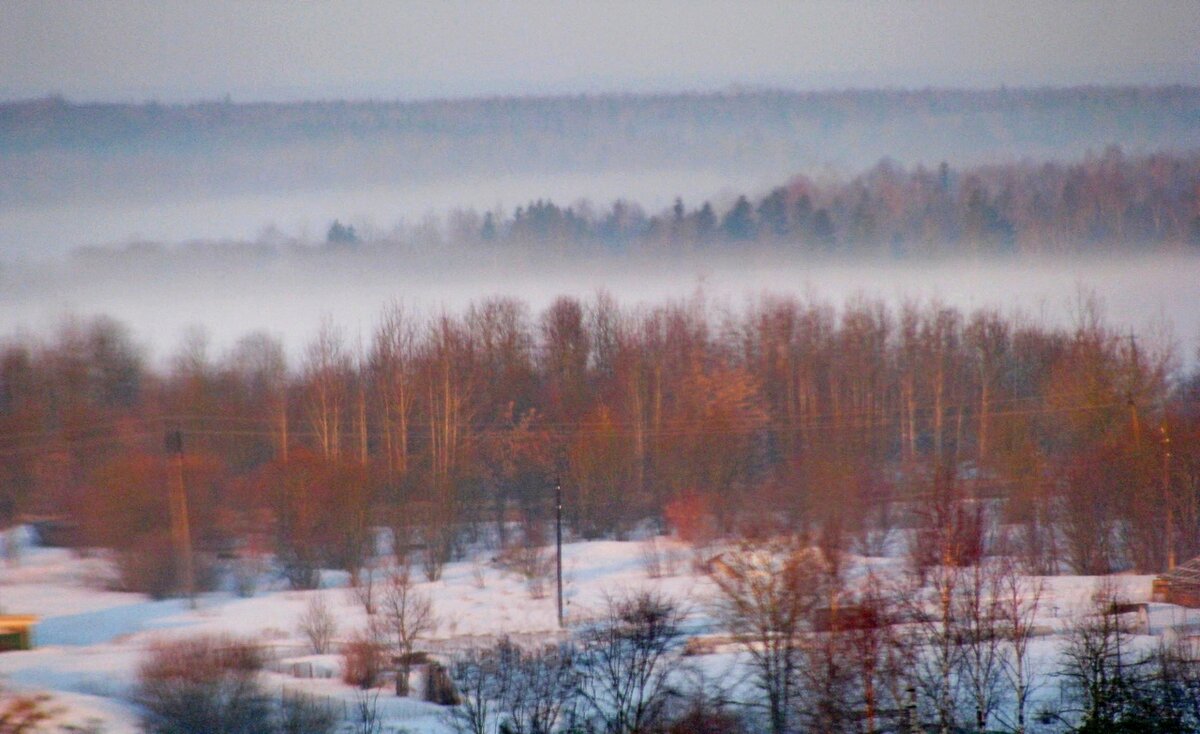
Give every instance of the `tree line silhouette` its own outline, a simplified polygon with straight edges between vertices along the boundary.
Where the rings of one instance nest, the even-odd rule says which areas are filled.
[[[943,162],[933,170],[919,165],[908,169],[887,158],[850,180],[799,176],[755,200],[743,195],[721,212],[708,201],[691,210],[678,198],[670,210],[649,216],[636,204],[620,200],[600,212],[587,203],[565,207],[548,200],[537,200],[516,209],[510,218],[487,212],[478,231],[480,240],[592,245],[617,249],[667,247],[715,247],[760,242],[824,254],[917,255],[1003,253],[1041,254],[1103,250],[1141,251],[1172,246],[1192,249],[1200,246],[1200,156],[1164,154],[1132,157],[1111,146],[1101,154],[1070,163],[1027,162],[954,168]]]
[[[856,90],[809,92],[765,90],[696,94],[614,95],[411,101],[338,101],[280,104],[205,100],[189,104],[76,103],[59,97],[0,103],[0,155],[8,168],[23,175],[0,178],[0,200],[8,204],[110,198],[160,201],[165,197],[393,185],[435,180],[572,172],[702,171],[767,179],[828,165],[855,172],[888,155],[908,165],[945,160],[973,163],[1080,156],[1116,143],[1134,151],[1179,151],[1200,148],[1200,87],[1172,86],[970,90]]]

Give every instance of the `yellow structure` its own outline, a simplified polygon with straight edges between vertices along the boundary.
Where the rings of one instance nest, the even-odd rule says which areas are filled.
[[[33,627],[38,622],[38,617],[31,615],[0,615],[0,652],[33,649]]]

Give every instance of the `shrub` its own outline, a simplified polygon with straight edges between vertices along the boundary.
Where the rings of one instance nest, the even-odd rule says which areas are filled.
[[[354,632],[342,649],[343,659],[342,678],[345,683],[364,689],[372,688],[378,685],[386,662],[386,645],[381,641],[379,632],[370,627],[365,630]]]
[[[141,536],[130,548],[119,553],[117,560],[120,590],[149,594],[153,599],[162,599],[170,596],[177,586],[176,581],[174,551],[169,534],[161,532]]]
[[[317,592],[311,596],[305,610],[301,616],[298,623],[299,631],[308,639],[313,654],[326,654],[330,650],[333,639],[337,631],[337,625],[332,611],[323,593]]]
[[[259,579],[266,568],[266,564],[258,554],[241,554],[233,560],[231,568],[233,583],[233,589],[236,595],[241,598],[249,598],[254,596],[257,590]]]
[[[519,542],[514,542],[504,549],[497,562],[505,569],[518,574],[524,579],[531,598],[542,599],[545,595],[545,585],[554,570],[554,557],[544,542],[540,526],[528,522]]]
[[[453,682],[447,670],[439,663],[435,661],[429,661],[426,665],[425,700],[438,705],[445,706],[457,705],[460,701]]]
[[[329,705],[317,702],[310,696],[286,693],[280,698],[277,729],[280,734],[327,734],[332,731],[337,723],[337,717]]]
[[[699,545],[703,545],[711,541],[715,534],[715,523],[709,500],[705,496],[695,492],[684,492],[667,503],[663,510],[668,527],[681,542]]]
[[[6,697],[4,692],[0,689],[0,731],[4,734],[20,734],[37,731],[41,723],[50,719],[58,712],[48,708],[48,697],[43,695],[33,696],[18,696]]]
[[[689,710],[671,723],[667,730],[668,734],[741,734],[747,730],[741,720],[731,713],[720,710],[714,710],[696,707]]]
[[[155,599],[164,599],[182,592],[182,583],[177,573],[175,549],[168,532],[154,532],[141,535],[126,549],[118,553],[116,560],[118,579],[117,585],[120,590],[147,594]],[[193,553],[193,579],[196,592],[211,590],[216,587],[218,574],[211,555],[202,553]]]
[[[300,547],[296,548],[286,547],[279,549],[276,555],[276,559],[280,573],[292,590],[309,590],[316,589],[320,584],[320,577],[319,560],[311,548]]]
[[[683,550],[671,540],[651,537],[641,542],[641,558],[642,566],[648,578],[654,579],[678,575]]]
[[[259,675],[264,663],[259,650],[249,642],[229,637],[203,636],[184,640],[159,643],[153,646],[139,668],[135,699],[144,709],[144,727],[153,734],[205,734],[211,732],[230,734],[257,734],[272,730],[272,707],[260,684]]]

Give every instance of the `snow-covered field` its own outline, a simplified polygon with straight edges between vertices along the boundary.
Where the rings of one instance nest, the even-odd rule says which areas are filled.
[[[109,734],[139,731],[137,711],[128,701],[140,656],[156,641],[205,633],[227,633],[271,644],[276,670],[280,661],[314,662],[314,669],[337,670],[338,656],[309,656],[297,623],[313,594],[323,594],[337,617],[339,639],[365,626],[366,613],[349,591],[344,573],[325,572],[321,591],[288,591],[280,580],[267,584],[252,598],[240,598],[229,592],[203,594],[194,610],[183,600],[153,601],[142,595],[103,590],[104,560],[78,557],[69,550],[25,545],[18,565],[0,566],[0,611],[40,616],[34,650],[0,654],[0,678],[7,687],[28,692],[48,691],[62,713],[55,723],[81,725],[95,718]],[[532,599],[523,578],[490,564],[490,557],[447,565],[440,581],[421,583],[418,588],[430,596],[440,624],[424,648],[451,650],[490,642],[502,634],[528,639],[557,636],[556,607],[552,584],[541,599]],[[588,618],[602,608],[606,595],[648,585],[698,608],[713,590],[704,576],[683,575],[651,581],[643,570],[641,545],[633,542],[570,543],[564,547],[564,597],[568,624]],[[389,721],[417,733],[446,731],[440,706],[395,698],[384,688],[378,704]],[[308,693],[352,705],[357,692],[337,679],[303,678],[268,672],[267,687],[280,691]]]
[[[280,580],[263,584],[255,597],[241,598],[226,592],[203,594],[194,610],[183,600],[152,601],[142,595],[104,591],[105,560],[78,556],[69,550],[36,547],[27,535],[19,562],[0,568],[0,608],[3,612],[39,615],[35,650],[0,654],[0,679],[8,689],[49,693],[60,712],[54,726],[99,723],[110,734],[138,731],[138,712],[128,699],[141,655],[154,641],[207,633],[226,633],[250,637],[273,650],[266,682],[273,691],[305,692],[350,709],[357,693],[337,676],[338,655],[310,656],[297,624],[312,595],[323,594],[336,615],[339,639],[366,625],[366,614],[348,590],[345,575],[327,571],[321,591],[287,591]],[[527,640],[556,637],[557,625],[552,579],[543,598],[532,598],[522,578],[493,564],[489,553],[470,561],[449,564],[439,582],[422,582],[418,587],[431,597],[439,623],[435,634],[421,648],[446,651],[487,643],[504,634]],[[682,602],[691,612],[690,620],[701,629],[710,622],[707,608],[716,588],[705,575],[693,573],[685,559],[678,564],[678,574],[650,580],[645,571],[643,542],[594,541],[567,544],[563,549],[567,625],[585,620],[602,609],[606,596],[649,586]],[[1088,606],[1096,580],[1084,577],[1048,578],[1038,624],[1050,630],[1061,629],[1067,618]],[[447,732],[442,708],[412,699],[398,699],[384,688],[377,701],[391,731]],[[1151,605],[1150,632],[1159,633],[1169,625],[1196,621],[1174,606]],[[1117,590],[1130,601],[1149,600],[1150,576],[1118,576]],[[1052,673],[1058,636],[1037,639],[1032,650],[1044,674]],[[852,568],[872,566],[881,572],[900,563],[895,559],[853,559]],[[713,667],[736,664],[735,654],[714,655]],[[281,671],[290,670],[317,671],[317,677],[298,677]]]

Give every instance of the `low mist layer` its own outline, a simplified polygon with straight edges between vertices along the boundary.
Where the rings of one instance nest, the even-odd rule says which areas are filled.
[[[94,253],[54,262],[10,266],[0,272],[0,333],[13,334],[17,329],[48,334],[66,315],[108,315],[128,325],[136,339],[160,357],[175,349],[189,327],[202,327],[219,352],[253,329],[280,336],[288,352],[296,356],[325,319],[364,339],[371,333],[385,304],[400,302],[421,313],[461,312],[471,303],[493,295],[515,296],[539,310],[561,295],[589,298],[604,290],[627,305],[690,297],[698,291],[733,311],[741,310],[751,299],[766,293],[810,296],[837,304],[859,294],[892,304],[937,299],[965,310],[991,306],[1007,313],[1019,311],[1049,324],[1070,325],[1082,291],[1097,296],[1113,325],[1125,330],[1169,332],[1179,345],[1182,358],[1190,361],[1200,340],[1200,254],[1058,258],[956,259],[898,261],[878,259],[841,260],[783,254],[773,249],[680,256],[567,256],[538,249],[460,249],[434,253],[404,250],[345,252],[236,248],[229,252],[213,247]]]
[[[620,197],[655,212],[679,195],[690,205],[730,189],[753,197],[799,172],[843,175],[863,170],[884,158],[933,169],[943,160],[957,166],[1082,157],[1118,144],[1131,155],[1200,147],[1200,89],[1189,87],[1090,87],[1067,89],[972,91],[937,90],[820,92],[748,91],[739,93],[483,99],[450,101],[275,104],[204,103],[188,105],[75,104],[59,98],[0,104],[0,165],[21,174],[0,178],[0,254],[37,258],[83,245],[128,240],[249,239],[274,226],[292,236],[322,229],[334,216],[383,227],[460,207],[486,211],[548,196],[564,207],[585,196],[602,205]]]

